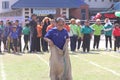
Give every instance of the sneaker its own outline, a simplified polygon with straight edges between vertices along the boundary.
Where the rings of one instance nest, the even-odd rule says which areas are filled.
[[[108,49],[111,51],[112,49],[113,48]]]
[[[93,48],[92,51],[95,51],[95,48]]]
[[[106,48],[105,51],[108,51],[108,48]]]

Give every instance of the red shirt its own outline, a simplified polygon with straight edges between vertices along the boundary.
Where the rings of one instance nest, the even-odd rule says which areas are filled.
[[[120,36],[120,28],[114,28],[113,31],[113,36]]]

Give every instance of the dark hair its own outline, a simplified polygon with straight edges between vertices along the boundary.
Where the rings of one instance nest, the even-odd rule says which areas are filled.
[[[18,23],[19,23],[19,20],[14,21]]]
[[[65,19],[61,17],[59,17],[55,20],[57,24],[60,20],[61,20],[65,22]]]
[[[10,22],[7,23],[11,26],[13,24]]]
[[[32,14],[32,16],[30,17],[37,16],[36,14]]]

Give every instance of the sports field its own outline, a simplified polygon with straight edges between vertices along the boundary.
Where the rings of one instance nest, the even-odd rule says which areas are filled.
[[[112,52],[114,51],[109,52],[101,51],[92,51],[92,52],[88,54],[84,54],[79,52],[74,53],[70,53],[71,62],[72,64],[72,68],[73,80],[120,80],[120,53]],[[7,53],[4,55],[0,55],[0,80],[50,80],[49,77],[49,58],[50,54],[49,53],[39,54],[28,54],[28,53],[21,55],[7,54]]]

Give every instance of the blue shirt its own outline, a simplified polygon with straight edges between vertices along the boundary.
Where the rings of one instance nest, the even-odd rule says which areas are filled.
[[[83,26],[81,30],[81,33],[84,34],[91,34],[93,31],[91,27],[87,26]]]
[[[10,27],[6,26],[4,29],[4,37],[7,37],[9,35],[10,31]]]
[[[15,32],[11,31],[11,38],[13,39],[17,39],[18,37],[18,32],[16,30]]]
[[[64,29],[60,31],[56,28],[54,28],[50,30],[46,33],[45,37],[51,39],[53,41],[54,45],[56,45],[58,48],[63,49],[66,39],[69,37],[68,34],[68,32]]]
[[[22,32],[22,27],[21,26],[17,26],[18,37],[19,36],[21,36]]]

